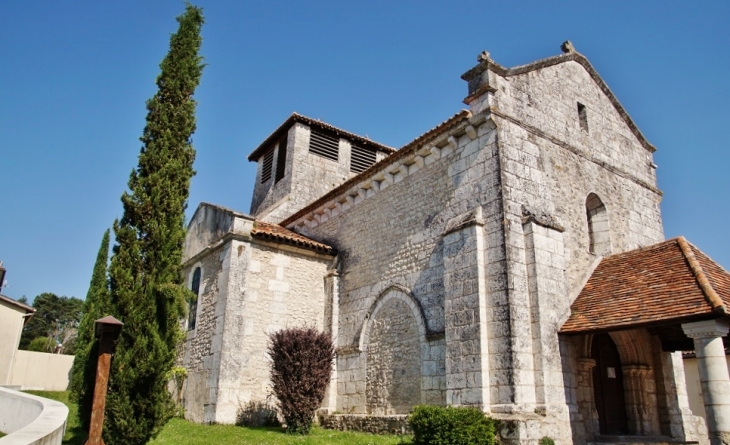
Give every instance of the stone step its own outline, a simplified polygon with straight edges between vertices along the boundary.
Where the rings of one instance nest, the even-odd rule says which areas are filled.
[[[605,436],[597,436],[593,442],[588,442],[587,445],[695,445],[699,443],[695,441],[683,441],[665,436],[647,436],[625,435],[605,435]]]

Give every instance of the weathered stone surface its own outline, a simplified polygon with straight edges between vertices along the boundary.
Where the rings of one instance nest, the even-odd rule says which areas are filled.
[[[344,431],[361,431],[376,434],[411,434],[412,432],[408,424],[406,415],[374,415],[340,414],[326,415],[328,414],[320,414],[318,418],[320,425],[326,428]]]
[[[570,313],[571,304],[603,256],[653,244],[664,239],[652,148],[587,61],[566,41],[565,54],[511,69],[502,68],[485,53],[463,78],[469,83],[468,112],[461,112],[354,179],[349,167],[349,142],[341,138],[338,162],[309,153],[310,128],[298,122],[289,131],[285,177],[279,181],[257,182],[251,211],[260,219],[277,222],[338,250],[336,258],[254,240],[248,235],[253,219],[237,213],[199,211],[192,222],[186,252],[186,274],[198,265],[204,269],[199,308],[199,327],[188,335],[183,360],[191,371],[187,392],[189,416],[195,420],[228,422],[237,402],[266,398],[265,333],[286,326],[312,324],[332,334],[339,351],[324,409],[349,415],[330,417],[322,423],[341,429],[390,430],[392,420],[418,403],[476,406],[505,421],[504,443],[536,444],[546,435],[559,443],[585,444],[600,435],[592,381],[591,334],[563,338],[557,334]],[[688,408],[680,363],[645,328],[611,333],[622,361],[629,433],[708,442]]]

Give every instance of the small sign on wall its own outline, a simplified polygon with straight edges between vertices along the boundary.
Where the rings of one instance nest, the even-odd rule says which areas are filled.
[[[616,378],[616,371],[614,367],[607,367],[607,377],[610,378]]]

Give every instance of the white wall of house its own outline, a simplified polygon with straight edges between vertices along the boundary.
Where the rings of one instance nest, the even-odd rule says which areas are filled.
[[[690,358],[684,358],[685,376],[690,409],[692,410],[693,414],[701,417],[706,420],[706,414],[703,401],[703,396],[700,381],[697,360],[694,356]],[[729,372],[730,370],[730,354],[726,358]]]
[[[18,350],[16,353],[11,375],[9,381],[9,385],[19,386],[24,390],[66,391],[69,386],[74,357],[70,355],[54,354],[22,350]]]
[[[28,310],[16,304],[11,300],[2,297],[0,300],[0,384],[9,384],[9,381],[15,356],[20,340],[21,333]]]

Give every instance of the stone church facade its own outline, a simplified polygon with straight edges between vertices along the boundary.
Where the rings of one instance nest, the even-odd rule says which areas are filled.
[[[655,151],[584,56],[565,43],[562,54],[508,70],[482,52],[477,65],[462,76],[469,86],[464,109],[397,150],[295,113],[248,156],[259,165],[250,215],[203,202],[190,222],[184,260],[188,284],[199,297],[191,307],[187,337],[179,359],[189,371],[184,397],[187,418],[200,422],[233,423],[241,406],[268,398],[267,334],[286,327],[314,326],[331,334],[337,346],[336,364],[323,409],[349,416],[399,416],[418,404],[477,406],[509,427],[502,431],[504,443],[536,444],[545,435],[562,444],[584,444],[608,435],[634,435],[657,440],[726,444],[730,433],[730,379],[714,371],[716,350],[727,340],[730,281],[726,272],[683,239],[665,241],[659,205],[662,195],[656,184]],[[704,344],[710,344],[706,366],[708,425],[689,411],[680,350],[696,349],[699,357]],[[672,260],[679,266],[660,276],[653,272]]]

